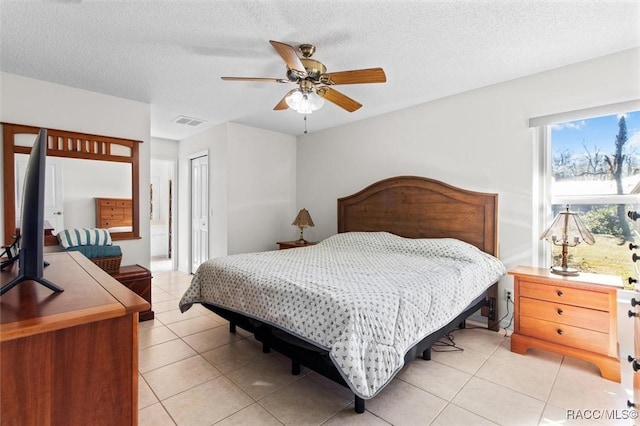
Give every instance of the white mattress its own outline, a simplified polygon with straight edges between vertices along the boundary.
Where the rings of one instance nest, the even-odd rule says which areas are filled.
[[[286,250],[235,255],[209,260],[200,266],[179,305],[183,313],[194,303],[205,302],[247,315],[279,327],[328,351],[335,365],[353,392],[361,398],[371,398],[384,387],[403,366],[405,354],[413,345],[451,321],[505,273],[505,267],[499,260],[466,243],[452,239],[408,239],[382,232],[369,233],[358,232],[338,234],[312,246]]]

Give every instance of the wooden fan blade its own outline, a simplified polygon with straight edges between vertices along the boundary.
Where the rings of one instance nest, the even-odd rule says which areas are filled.
[[[287,83],[291,83],[290,81],[285,79],[269,78],[246,77],[221,77],[222,80],[229,81],[238,81],[261,82],[266,82]]]
[[[288,68],[297,72],[306,77],[306,70],[300,59],[297,54],[295,49],[291,46],[284,43],[279,42],[271,40],[269,41],[275,49],[285,62]]]
[[[350,112],[354,112],[363,105],[338,91],[325,86],[316,89],[316,93],[321,96],[325,99]]]
[[[382,83],[386,82],[386,76],[383,69],[378,67],[378,68],[344,71],[325,74],[321,76],[321,81],[326,84],[334,85],[351,84],[376,83]],[[323,77],[328,77],[329,80],[325,82]]]
[[[286,102],[286,97],[288,96],[297,89],[292,89],[294,90],[289,91],[279,102],[274,108],[274,110],[285,110],[289,108],[287,103]]]

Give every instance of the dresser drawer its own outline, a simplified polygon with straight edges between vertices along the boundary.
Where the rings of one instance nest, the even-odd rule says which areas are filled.
[[[520,280],[519,296],[576,306],[608,312],[609,310],[609,297],[608,293],[587,290],[557,285],[543,285],[539,283],[529,282],[525,280]]]
[[[610,321],[608,312],[552,302],[535,299],[520,297],[519,312],[521,316],[531,317],[563,324],[576,326],[604,333],[609,333],[610,329]]]
[[[520,319],[520,329],[519,334],[537,338],[565,346],[602,354],[608,354],[609,350],[609,334],[545,320],[522,316]]]
[[[130,200],[107,199],[106,199],[99,199],[100,206],[103,208],[108,207],[130,208],[132,207],[132,201]]]

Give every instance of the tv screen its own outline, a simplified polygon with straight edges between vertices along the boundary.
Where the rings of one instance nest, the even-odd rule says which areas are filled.
[[[28,280],[35,281],[56,292],[60,292],[64,290],[43,277],[45,263],[43,255],[44,251],[44,215],[46,154],[47,144],[47,129],[40,129],[31,150],[26,169],[22,194],[22,207],[19,226],[20,232],[18,259],[19,266],[18,275],[11,281],[0,288],[0,296],[18,284]]]

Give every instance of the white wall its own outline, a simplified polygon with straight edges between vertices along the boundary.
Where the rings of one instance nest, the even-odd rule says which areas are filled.
[[[228,168],[227,212],[228,254],[277,249],[276,241],[296,239],[295,228],[290,225],[296,214],[295,206],[296,188],[296,137],[231,123],[228,124],[228,163],[233,166]]]
[[[528,128],[528,119],[532,117],[625,101],[640,98],[640,82],[639,49],[633,49],[570,66],[449,97],[370,119],[299,137],[297,160],[297,206],[308,208],[317,227],[304,231],[308,239],[323,239],[337,232],[336,199],[351,194],[380,179],[398,175],[414,175],[431,177],[466,189],[499,193],[499,227],[500,257],[508,267],[531,263],[533,250],[532,213],[535,201],[532,195],[533,175],[534,132]],[[500,286],[512,287],[511,278],[505,278]]]
[[[191,211],[190,200],[190,155],[205,151],[209,156],[209,204],[210,208],[209,227],[209,258],[227,255],[227,124],[221,124],[192,137],[179,141],[178,184],[177,202],[178,208],[178,241],[177,246],[178,270],[190,272],[191,233],[190,226]]]
[[[140,191],[140,240],[119,241],[123,254],[122,265],[139,264],[149,267],[149,213],[148,206],[150,131],[150,106],[146,104],[7,73],[1,72],[0,77],[0,85],[2,89],[0,93],[0,121],[124,138],[137,140],[141,140],[139,177]]]
[[[224,123],[195,136],[179,142],[179,213],[178,270],[189,271],[190,243],[190,227],[189,156],[205,150],[209,153],[209,258],[235,253],[275,249],[275,242],[292,236],[290,223],[295,216],[296,138],[291,136],[232,123]]]

